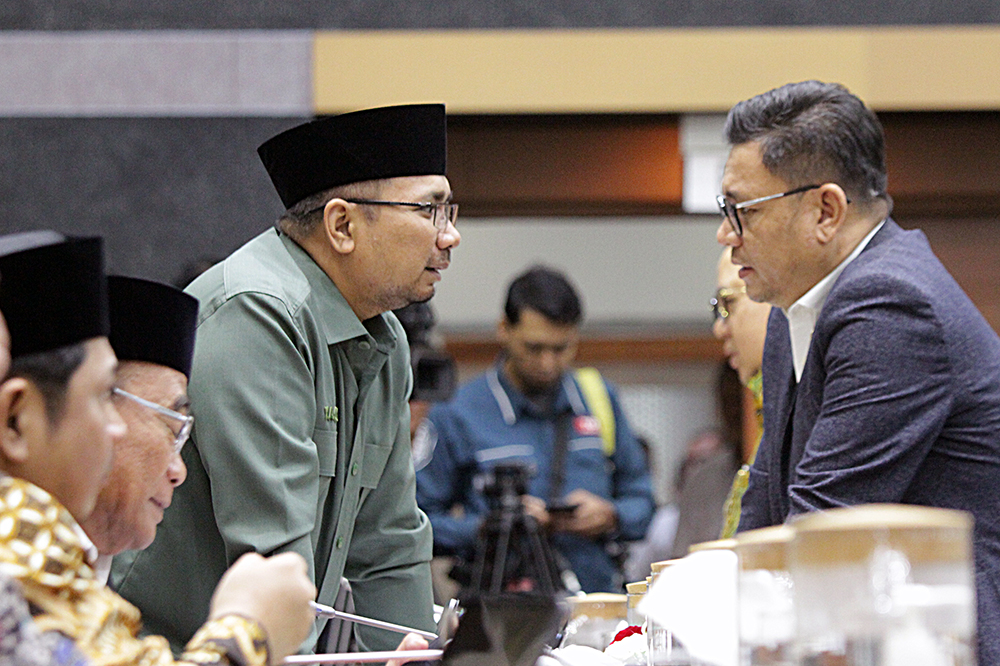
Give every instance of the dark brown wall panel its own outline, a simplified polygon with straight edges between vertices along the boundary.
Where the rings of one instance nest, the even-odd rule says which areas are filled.
[[[449,119],[449,175],[454,191],[461,193],[463,215],[605,215],[680,212],[682,189],[682,167],[677,116],[457,116]]]
[[[889,190],[896,201],[897,215],[927,217],[980,216],[984,214],[1000,214],[1000,112],[963,112],[959,113],[900,113],[880,114],[886,136]]]

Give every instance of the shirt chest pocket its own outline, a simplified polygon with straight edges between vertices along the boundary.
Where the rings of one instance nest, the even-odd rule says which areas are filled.
[[[331,477],[335,476],[338,443],[337,440],[337,431],[335,427],[333,428],[316,428],[313,432],[312,438],[317,450],[318,466],[318,471],[320,476],[327,476]]]

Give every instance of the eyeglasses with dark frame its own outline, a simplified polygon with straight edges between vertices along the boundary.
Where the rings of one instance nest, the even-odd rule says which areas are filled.
[[[113,393],[154,411],[162,415],[180,422],[181,424],[180,430],[175,434],[174,447],[174,453],[179,454],[190,435],[193,426],[194,418],[192,415],[186,415],[135,395],[115,386]]]
[[[731,202],[723,195],[717,195],[716,200],[721,214],[724,219],[729,222],[738,237],[743,235],[743,225],[739,215],[739,211],[750,206],[804,192],[822,187],[823,184],[812,184],[793,189],[786,192],[762,197],[738,203]]]
[[[443,232],[449,223],[456,226],[458,203],[442,202],[406,202],[349,198],[343,200],[351,203],[365,205],[413,207],[416,212],[430,212],[432,224],[439,232]],[[306,216],[325,208],[325,204],[307,211]]]
[[[709,299],[709,305],[713,313],[714,320],[727,320],[731,313],[731,301],[735,296],[746,293],[746,285],[736,288],[722,288],[718,289],[714,297]]]

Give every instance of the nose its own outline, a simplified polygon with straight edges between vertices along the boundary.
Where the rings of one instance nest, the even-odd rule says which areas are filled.
[[[719,340],[724,340],[728,335],[728,328],[724,319],[720,318],[716,318],[712,326],[712,331],[715,338]]]
[[[727,218],[723,217],[717,230],[716,238],[718,243],[725,246],[734,247],[740,244],[742,238],[737,235],[733,226]]]
[[[540,353],[538,357],[538,365],[539,369],[544,375],[549,376],[553,375],[556,371],[558,366],[558,360],[559,356],[557,352],[549,350],[547,350]]]
[[[176,487],[182,484],[186,478],[187,471],[186,466],[182,459],[180,453],[174,455],[167,469],[167,477],[172,487]]]
[[[461,236],[454,223],[450,219],[445,228],[438,233],[437,240],[438,247],[443,250],[456,247],[460,244]]]

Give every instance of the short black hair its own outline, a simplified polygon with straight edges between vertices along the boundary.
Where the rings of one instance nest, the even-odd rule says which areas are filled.
[[[837,182],[852,200],[865,204],[879,198],[892,205],[887,190],[887,177],[883,129],[875,114],[861,100],[842,85],[811,80],[782,86],[738,103],[729,111],[725,129],[727,139],[732,146],[757,141],[761,146],[763,166],[795,187],[825,182]]]
[[[552,322],[564,325],[576,325],[582,320],[582,308],[580,298],[572,285],[562,273],[544,266],[538,265],[530,268],[512,281],[508,289],[504,310],[507,321],[511,324],[518,325],[522,312],[526,309],[533,309]]]
[[[13,358],[7,378],[19,377],[31,381],[40,391],[45,401],[46,414],[50,423],[58,423],[62,416],[69,382],[72,376],[85,360],[87,351],[83,341],[51,350],[23,355]]]

